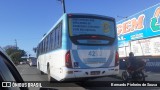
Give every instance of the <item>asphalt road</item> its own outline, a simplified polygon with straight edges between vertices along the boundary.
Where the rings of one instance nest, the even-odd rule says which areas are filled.
[[[94,81],[96,82],[90,83],[85,82],[81,83],[56,83],[56,86],[55,83],[42,82],[45,83],[46,83],[46,85],[50,86],[54,86],[49,88],[52,88],[54,90],[160,90],[160,87],[106,87],[108,86],[104,87],[95,87],[95,86],[103,84],[102,82],[101,83],[95,81],[98,81],[104,81],[105,84],[105,81],[122,81],[120,79],[113,77],[104,77],[96,79],[87,81],[89,82],[90,81]],[[40,71],[36,69],[38,68],[34,67],[30,67],[29,65],[18,65],[17,68],[20,73],[21,74],[23,79],[25,80],[23,81],[47,81],[47,75],[40,75]],[[31,90],[39,90],[39,88],[28,88]]]

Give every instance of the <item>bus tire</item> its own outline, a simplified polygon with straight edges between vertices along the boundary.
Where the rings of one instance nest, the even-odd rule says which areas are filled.
[[[48,64],[47,69],[48,77],[47,75],[48,79],[48,80],[51,84],[52,83],[56,81],[55,79],[51,77],[50,72],[50,68]]]
[[[40,74],[43,75],[44,75],[44,72],[40,71]]]

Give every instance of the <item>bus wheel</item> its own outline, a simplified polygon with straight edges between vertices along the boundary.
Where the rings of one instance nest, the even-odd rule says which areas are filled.
[[[48,76],[47,77],[49,78],[47,78],[50,83],[51,79],[50,74],[50,70],[49,65],[47,69]]]
[[[50,69],[48,65],[47,69],[48,75],[48,81],[51,82],[52,82],[52,76],[51,78]]]
[[[40,71],[40,74],[43,75],[44,75],[44,72]]]

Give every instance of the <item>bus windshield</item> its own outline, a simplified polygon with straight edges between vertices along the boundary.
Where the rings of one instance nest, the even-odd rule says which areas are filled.
[[[73,43],[77,44],[94,45],[101,45],[112,44],[115,38],[116,38],[115,27],[115,21],[112,19],[101,17],[93,16],[77,15],[68,15],[69,34],[71,39]]]

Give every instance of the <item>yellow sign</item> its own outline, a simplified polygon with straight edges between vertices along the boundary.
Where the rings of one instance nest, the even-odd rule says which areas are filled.
[[[110,31],[110,26],[108,22],[104,22],[103,25],[103,32],[106,33]]]

